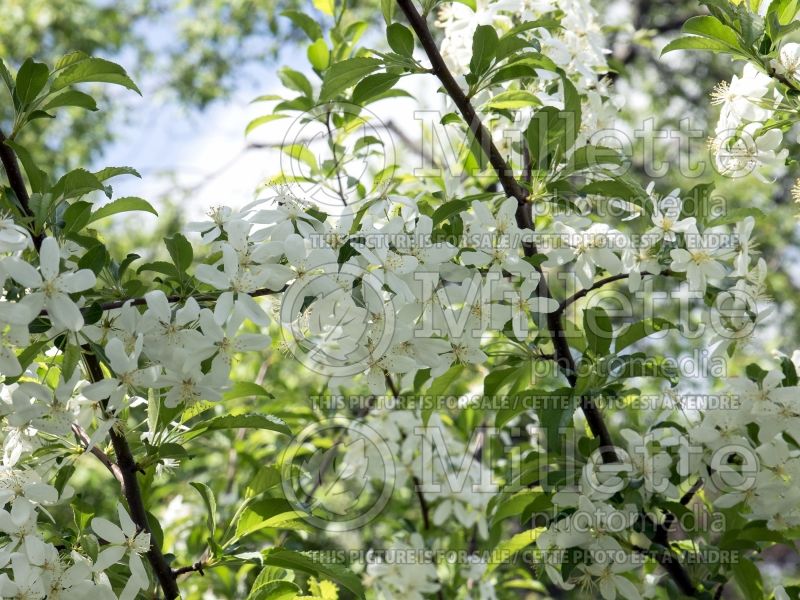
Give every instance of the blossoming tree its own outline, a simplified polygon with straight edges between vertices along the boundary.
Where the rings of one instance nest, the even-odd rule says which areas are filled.
[[[111,255],[101,225],[114,214],[156,210],[140,197],[115,198],[109,180],[138,174],[133,168],[77,169],[53,178],[16,137],[34,119],[58,119],[62,107],[97,108],[84,83],[101,82],[139,91],[122,66],[75,51],[49,66],[30,58],[14,72],[0,62],[0,75],[17,116],[0,132],[0,157],[8,184],[0,194],[0,366],[4,441],[0,491],[0,596],[14,598],[392,598],[643,597],[798,597],[799,587],[766,588],[757,564],[766,547],[794,544],[800,522],[797,367],[788,356],[748,356],[746,342],[769,315],[766,262],[754,250],[761,211],[745,205],[709,211],[710,183],[670,191],[638,178],[611,132],[620,101],[609,81],[602,18],[587,0],[509,0],[451,3],[383,0],[385,43],[360,21],[351,21],[345,3],[317,0],[322,20],[292,10],[286,17],[309,38],[307,57],[317,82],[288,66],[280,71],[287,97],[261,96],[272,110],[247,128],[288,117],[301,127],[323,127],[328,158],[319,161],[299,134],[281,148],[286,160],[254,203],[211,209],[209,218],[165,239],[163,261]],[[800,88],[797,2],[709,2],[665,49],[727,53],[738,73],[712,93],[722,112],[710,145],[723,176],[769,178],[772,168],[788,163],[783,137],[796,123]],[[446,107],[437,125],[457,137],[456,152],[426,154],[424,174],[412,158],[391,152],[369,105],[406,94],[399,85],[407,77],[431,78]],[[721,369],[688,377],[650,336],[689,338],[698,312],[705,331],[694,340]],[[265,373],[288,364],[307,370],[318,400],[286,396],[265,384]],[[222,476],[212,454],[221,438],[233,458]],[[695,311],[675,319],[661,317],[688,297]],[[260,452],[235,462],[244,440],[256,441]],[[87,503],[92,486],[103,490],[104,502]],[[682,394],[701,399],[691,406],[674,400]],[[334,560],[324,550],[355,550]]]

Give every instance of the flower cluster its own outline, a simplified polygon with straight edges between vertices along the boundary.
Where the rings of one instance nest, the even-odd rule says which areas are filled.
[[[710,217],[682,200],[680,189],[664,194],[594,165],[569,165],[617,110],[603,75],[609,69],[598,14],[586,0],[482,0],[475,11],[458,2],[439,11],[443,56],[481,111],[504,117],[489,126],[492,140],[507,140],[504,119],[523,117],[526,133],[522,184],[496,169],[509,194],[487,190],[481,178],[466,176],[434,193],[407,182],[367,202],[327,214],[297,198],[292,187],[279,188],[238,210],[220,206],[189,228],[200,240],[193,244],[180,234],[166,240],[171,260],[141,264],[135,276],[107,257],[96,265],[101,240],[72,235],[67,197],[42,235],[10,218],[0,218],[0,389],[3,453],[0,469],[0,596],[22,598],[134,598],[163,577],[158,536],[135,494],[138,473],[154,465],[178,467],[181,459],[157,457],[160,442],[177,445],[203,430],[193,424],[236,388],[236,368],[243,355],[277,345],[315,373],[331,393],[367,391],[371,400],[409,390],[416,397],[454,384],[477,393],[508,392],[488,409],[367,406],[358,416],[387,444],[388,456],[370,457],[362,444],[348,444],[340,476],[378,485],[380,460],[396,460],[398,499],[406,513],[413,504],[423,515],[425,532],[409,535],[390,518],[368,542],[410,552],[456,542],[471,549],[470,560],[449,572],[428,561],[372,561],[363,574],[377,598],[424,597],[451,587],[494,599],[497,561],[481,561],[476,548],[495,543],[509,514],[531,517],[534,527],[495,547],[512,552],[534,543],[539,554],[536,568],[553,584],[569,590],[576,586],[607,599],[640,597],[642,554],[666,565],[674,558],[665,529],[702,484],[706,500],[781,533],[800,525],[797,486],[800,456],[792,431],[799,425],[797,368],[787,358],[772,372],[751,365],[744,377],[707,384],[730,387],[735,406],[703,406],[694,415],[668,409],[617,428],[625,448],[611,448],[595,399],[641,395],[630,379],[676,377],[657,360],[624,349],[672,323],[656,318],[615,328],[601,304],[585,308],[581,328],[565,313],[591,291],[627,279],[627,296],[646,296],[645,280],[677,281],[704,309],[715,336],[707,344],[714,357],[731,357],[771,313],[766,292],[767,265],[750,240],[757,222],[752,214]],[[751,65],[718,91],[717,161],[725,174],[786,161],[778,119],[787,99],[775,82],[796,80],[798,44],[783,44],[768,74]],[[73,498],[64,465],[84,453],[94,454],[122,486],[130,512],[119,503],[115,520],[90,514],[75,537],[60,534],[48,518]],[[522,436],[503,431],[501,439],[542,469],[519,492],[496,494],[494,475],[521,483],[510,456],[493,463],[468,435],[490,421],[525,428]],[[217,503],[201,483],[193,482],[208,506],[210,560],[252,560],[252,553],[222,556],[247,534],[300,518],[318,506],[302,504],[247,525],[231,523],[232,538],[215,539]],[[488,67],[472,54],[476,37],[496,43],[505,35],[505,46],[524,52],[521,76],[505,77],[510,53]],[[395,29],[392,61],[415,65],[404,29]],[[577,457],[562,456],[550,443],[566,429],[576,434]],[[264,490],[253,484],[235,516],[262,517],[250,504]],[[603,204],[624,209],[625,217],[611,220],[596,209]],[[556,407],[527,406],[524,401],[540,396],[562,402]],[[564,110],[577,119],[572,130],[554,120]],[[554,129],[541,136],[534,119],[541,116]],[[534,215],[532,205],[569,209]],[[583,551],[580,561],[565,561],[563,551]],[[128,439],[148,455],[129,457]],[[531,368],[542,361],[552,367],[542,375]],[[285,506],[284,498],[268,497],[265,504]],[[253,383],[244,394],[267,392]],[[287,426],[277,418],[265,421],[276,428]],[[584,417],[596,440],[585,437]],[[378,59],[356,56],[368,67]],[[320,468],[311,495],[320,488]]]

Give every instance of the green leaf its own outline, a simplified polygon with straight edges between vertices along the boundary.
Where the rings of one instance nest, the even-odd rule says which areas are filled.
[[[253,497],[262,493],[281,483],[282,478],[280,470],[274,466],[266,466],[259,469],[253,477],[248,483],[245,488],[245,498]]]
[[[83,201],[76,201],[67,207],[62,216],[64,223],[64,232],[68,234],[71,233],[76,233],[83,229],[88,224],[91,213],[91,203]]]
[[[191,243],[181,233],[177,233],[172,236],[164,239],[168,252],[179,272],[186,272],[191,265],[193,260],[193,251]]]
[[[525,90],[510,90],[497,95],[484,106],[489,108],[502,109],[517,109],[541,104],[540,100],[532,93]]]
[[[274,396],[260,385],[254,382],[243,381],[239,381],[234,383],[230,389],[223,394],[224,399],[227,401],[239,398],[248,397],[260,397],[271,398]]]
[[[217,524],[216,517],[217,506],[214,494],[208,486],[200,482],[191,482],[190,485],[196,489],[200,494],[206,507],[207,515],[207,523],[212,539],[215,534]]]
[[[320,25],[312,18],[306,14],[295,10],[286,10],[280,14],[290,19],[294,25],[304,31],[311,41],[312,41],[322,38],[322,31]]]
[[[315,576],[333,580],[349,590],[360,598],[364,598],[364,590],[359,577],[343,566],[331,562],[326,552],[319,554],[312,552],[296,552],[279,548],[275,548],[263,552],[263,560],[264,564],[281,567],[289,570],[300,571]]]
[[[287,117],[287,115],[279,114],[271,114],[258,117],[249,122],[245,130],[245,135],[247,135],[260,126],[273,121],[285,118]]]
[[[552,106],[545,106],[533,115],[526,130],[525,135],[534,169],[547,170],[552,163],[558,162],[558,157],[563,154],[567,132],[565,122],[561,115],[561,111]]]
[[[158,212],[154,209],[150,203],[143,199],[138,197],[123,197],[106,204],[92,213],[88,223],[91,223],[120,213],[136,211],[147,212],[152,214],[158,216]]]
[[[264,528],[280,528],[287,525],[291,527],[292,523],[308,516],[305,512],[296,510],[290,502],[283,498],[264,498],[250,503],[242,513],[236,524],[236,531],[233,539],[225,544],[226,546]]]
[[[278,76],[283,85],[290,89],[297,91],[309,98],[313,97],[313,89],[306,76],[299,72],[288,67],[282,67],[278,72]]]
[[[334,12],[334,0],[313,0],[313,5],[319,10],[325,14],[329,16],[333,16]]]
[[[667,44],[662,50],[661,55],[677,50],[703,50],[719,52],[730,52],[730,47],[723,43],[712,39],[695,36],[688,36],[675,39]]]
[[[736,32],[731,28],[725,25],[714,16],[706,15],[692,17],[685,22],[682,28],[683,32],[697,35],[718,41],[726,45],[735,50],[740,49],[741,43]]]
[[[137,274],[146,271],[150,271],[160,273],[170,277],[179,278],[179,273],[173,264],[165,261],[155,261],[153,262],[145,263],[138,267]]]
[[[46,220],[50,217],[55,201],[54,197],[50,194],[32,193],[29,200],[29,205],[34,218],[34,230],[40,232],[43,228]]]
[[[752,561],[741,556],[736,565],[732,568],[735,581],[744,596],[745,600],[762,600],[764,597],[763,582],[760,571]]]
[[[400,76],[392,73],[377,73],[366,77],[357,84],[353,91],[352,98],[354,103],[360,105],[364,105],[374,98],[389,90],[396,84]]]
[[[469,208],[471,204],[471,200],[467,199],[455,199],[447,202],[438,207],[434,212],[432,217],[433,225],[436,226],[453,216],[461,213]]]
[[[751,216],[759,220],[766,217],[763,211],[755,207],[741,207],[729,210],[725,214],[715,218],[707,222],[707,227],[712,227],[720,225],[724,225],[733,224],[743,220],[747,217]]]
[[[544,395],[539,395],[536,410],[539,420],[539,426],[544,430],[548,453],[560,454],[564,431],[572,426],[572,418],[580,400],[571,389],[564,388]]]
[[[89,58],[89,55],[81,51],[73,51],[61,57],[55,62],[54,71],[59,71],[71,65]]]
[[[3,81],[7,88],[10,93],[14,93],[13,92],[15,85],[14,79],[7,67],[4,61],[0,58],[0,77]]]
[[[317,172],[319,169],[314,153],[305,145],[294,144],[280,148],[283,152],[294,159],[306,164],[310,168],[312,172]]]
[[[607,180],[599,180],[590,183],[580,189],[580,194],[595,194],[612,198],[619,198],[633,203],[641,207],[646,207],[648,195],[644,189],[635,181],[624,176],[620,176]]]
[[[423,424],[427,425],[429,420],[435,409],[439,404],[442,398],[453,394],[448,392],[453,384],[462,374],[464,367],[460,364],[456,364],[443,374],[434,380],[426,391],[422,396],[423,403],[421,412]]]
[[[188,440],[210,431],[226,430],[231,429],[257,429],[273,431],[287,435],[291,435],[291,431],[283,420],[271,415],[248,413],[250,414],[228,415],[219,416],[204,421],[193,426],[183,434],[184,438]]]
[[[55,116],[42,110],[34,110],[27,115],[27,121],[30,122],[37,119],[54,119]]]
[[[96,101],[88,94],[75,90],[67,90],[64,92],[52,97],[44,104],[43,109],[45,111],[63,107],[71,106],[83,108],[92,111],[97,111],[97,106]]]
[[[564,411],[568,411],[574,406],[572,389],[565,387],[550,391],[543,391],[532,389],[505,398],[504,405],[497,410],[495,417],[495,427],[500,428],[513,418],[523,412],[534,410],[543,414],[550,412],[558,414],[556,432],[562,420],[561,416]]]
[[[673,387],[679,382],[679,373],[674,361],[670,361],[660,356],[648,356],[640,352],[619,357],[613,364],[616,372],[615,377],[619,379],[638,377],[652,377],[667,379]]]
[[[119,85],[132,90],[141,95],[141,92],[122,67],[110,61],[104,59],[87,57],[71,64],[63,69],[52,82],[51,91],[57,91],[71,85],[87,82],[99,82]]]
[[[611,320],[606,311],[599,307],[592,307],[584,310],[583,315],[583,327],[584,333],[587,339],[587,348],[592,352],[595,357],[603,357],[607,355],[609,351],[613,337],[613,329]]]
[[[75,369],[82,359],[82,353],[77,344],[68,344],[64,352],[61,367],[63,376],[65,380],[70,379],[74,373]]]
[[[522,514],[524,510],[536,497],[542,495],[541,491],[526,489],[509,496],[501,500],[497,505],[491,517],[492,524],[498,523],[503,520],[508,518],[517,517]]]
[[[385,22],[388,26],[392,21],[394,13],[395,4],[394,0],[381,0],[381,11]]]
[[[324,102],[332,99],[348,88],[354,85],[360,80],[381,67],[382,61],[376,58],[360,57],[355,57],[334,64],[329,67],[325,74],[320,94],[320,101]]]
[[[17,74],[15,88],[16,95],[23,107],[29,105],[39,94],[44,88],[47,82],[49,75],[49,69],[45,64],[35,62],[29,57],[21,66]]]
[[[95,176],[101,181],[105,181],[112,178],[123,175],[131,175],[141,179],[140,173],[132,167],[123,166],[121,167],[106,167],[94,173]]]
[[[482,577],[483,579],[487,579],[496,568],[501,564],[509,560],[517,553],[535,542],[540,534],[547,529],[542,527],[524,531],[515,535],[511,538],[501,542],[493,549],[488,563]]]
[[[566,75],[562,73],[562,83],[565,102],[565,107],[564,112],[573,117],[572,126],[574,129],[570,136],[569,144],[564,150],[568,150],[573,145],[581,124],[582,118],[582,107],[580,95],[573,84]]]
[[[246,600],[292,600],[302,596],[302,591],[296,584],[286,580],[278,580],[258,582],[262,574],[259,574]],[[262,573],[268,573],[271,568],[262,569]]]
[[[103,191],[106,195],[110,197],[109,189],[100,181],[97,176],[84,169],[76,169],[64,175],[59,180],[53,187],[52,192],[54,197],[63,199],[78,198],[94,191]]]
[[[653,317],[628,324],[621,328],[615,337],[615,347],[614,352],[618,353],[635,343],[657,332],[677,328],[673,323],[666,319],[657,317]]]
[[[387,27],[386,33],[389,45],[393,51],[402,56],[411,57],[413,54],[415,43],[413,34],[410,29],[399,23],[393,23]]]
[[[478,76],[482,75],[489,67],[496,52],[498,41],[498,36],[496,30],[490,25],[478,25],[473,36],[472,49],[472,56],[470,62],[470,71],[473,75]]]
[[[585,169],[589,169],[604,165],[618,165],[623,164],[625,158],[615,149],[602,146],[586,145],[575,149],[570,158],[568,166],[569,172],[579,171]]]
[[[785,26],[791,23],[794,19],[798,10],[798,0],[773,0],[769,6],[768,13],[776,15],[779,25]]]
[[[580,97],[571,81],[561,72],[561,77],[565,100],[565,109],[561,111],[554,107],[547,106],[534,113],[526,132],[526,138],[534,167],[543,170],[548,170],[552,164],[558,163],[565,154],[575,143],[580,127],[582,117]]]
[[[330,51],[324,39],[319,38],[308,47],[307,54],[309,61],[314,68],[319,71],[324,71],[329,66],[330,60]]]
[[[78,262],[78,267],[81,269],[90,269],[95,275],[99,275],[108,263],[110,259],[110,255],[103,244],[96,244],[81,257]]]
[[[30,152],[23,146],[16,142],[11,140],[6,140],[4,143],[14,151],[19,159],[28,178],[31,188],[34,193],[43,193],[49,186],[48,175],[42,170],[37,167]]]

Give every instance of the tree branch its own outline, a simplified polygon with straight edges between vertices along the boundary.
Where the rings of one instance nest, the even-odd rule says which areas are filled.
[[[454,102],[476,138],[487,155],[507,196],[515,198],[519,203],[516,213],[516,218],[519,228],[533,231],[535,229],[526,191],[515,179],[511,170],[492,140],[491,135],[481,122],[470,102],[448,69],[424,19],[409,0],[396,0],[415,32],[431,63],[433,73],[438,77],[448,94]],[[551,313],[546,317],[559,366],[567,372],[570,383],[573,387],[576,381],[575,364],[564,332],[560,314]],[[612,440],[598,408],[590,396],[581,397],[581,406],[593,435],[600,440],[604,458],[612,462],[617,461]],[[538,293],[543,297],[552,297],[541,267],[536,267],[540,277]],[[523,247],[526,256],[533,256],[538,252],[533,242],[524,242]]]
[[[0,160],[6,173],[11,188],[20,204],[21,209],[25,217],[33,218],[33,214],[30,204],[30,199],[24,179],[20,170],[17,158],[12,148],[5,143],[7,139],[3,132],[0,130]],[[34,234],[31,227],[29,227],[35,247],[37,250],[40,248],[43,236]]]
[[[124,435],[112,427],[109,434],[121,474],[121,490],[127,502],[131,517],[139,530],[150,534],[150,547],[147,552],[147,557],[155,573],[166,599],[173,600],[180,595],[175,576],[155,540],[149,524],[147,514],[137,476],[138,467]],[[84,358],[90,377],[93,382],[101,381],[105,377],[96,355],[84,350]]]
[[[111,460],[108,455],[95,445],[91,449],[87,451],[95,456],[114,476],[120,484],[124,484],[121,471],[116,463]],[[71,428],[77,440],[83,445],[85,449],[88,449],[91,443],[89,437],[84,429],[79,424],[74,423]]]
[[[579,290],[578,292],[562,301],[555,312],[560,314],[564,312],[568,306],[586,296],[592,291],[601,288],[610,283],[624,279],[629,278],[629,273],[622,273],[614,275],[595,281],[590,287]],[[641,273],[645,275],[650,273]]]
[[[127,302],[132,306],[140,306],[146,304],[146,297],[136,297],[111,301],[101,304],[100,307],[103,312],[122,308]],[[167,302],[171,304],[174,303],[184,301],[191,297],[200,302],[217,300],[219,296],[222,292],[218,293],[201,294],[196,296],[175,294],[167,296]],[[285,286],[279,290],[273,290],[266,288],[260,288],[248,294],[251,297],[262,297],[282,293],[288,288]],[[48,316],[48,310],[42,309],[39,313],[40,316]],[[88,311],[90,307],[83,307],[80,312]]]
[[[555,313],[563,313],[567,307],[586,296],[592,291],[601,288],[610,283],[628,278],[631,273],[621,273],[597,280],[589,287],[580,290],[573,295],[561,302]],[[675,274],[670,270],[666,270],[659,273],[642,272],[640,276],[656,276],[654,275],[671,276]]]
[[[425,20],[416,9],[411,0],[396,0],[416,34],[432,66],[432,70],[454,102],[476,139],[486,153],[507,196],[517,199],[519,204],[516,215],[518,226],[522,229],[535,230],[526,191],[515,179],[507,163],[492,141],[491,135],[481,122],[470,102],[446,66]],[[582,396],[581,406],[593,435],[600,440],[603,460],[607,463],[619,462],[610,435],[599,409],[590,396]],[[575,365],[561,321],[561,312],[548,313],[547,321],[559,365],[566,370],[572,388],[577,380]],[[690,596],[695,595],[696,591],[684,568],[669,551],[667,556],[660,556],[656,559],[670,574],[683,593]],[[540,275],[539,296],[552,298],[541,268],[536,267]],[[522,245],[527,256],[536,254],[535,243],[526,243]]]
[[[432,65],[432,71],[443,85],[449,96],[453,100],[482,149],[486,152],[490,162],[497,175],[501,185],[508,196],[516,198],[521,204],[526,202],[527,193],[514,178],[511,170],[499,150],[494,144],[490,133],[484,126],[470,102],[448,69],[428,28],[424,19],[415,8],[410,0],[396,0],[414,30]]]
[[[204,575],[203,569],[206,567],[203,561],[198,561],[193,564],[188,566],[181,567],[173,570],[172,573],[175,578],[181,575],[190,573],[194,572],[198,572],[200,575]]]

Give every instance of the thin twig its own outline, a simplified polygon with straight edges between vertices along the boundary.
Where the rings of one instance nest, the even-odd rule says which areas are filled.
[[[106,453],[95,445],[92,445],[89,437],[85,430],[77,423],[73,423],[71,428],[77,440],[83,445],[84,449],[96,457],[114,476],[120,484],[124,484],[121,471],[116,463],[111,460]]]
[[[147,303],[146,297],[138,297],[115,300],[100,304],[100,309],[104,312],[121,308],[127,304],[131,306],[141,306]],[[217,300],[220,294],[224,293],[224,291],[217,293],[200,294],[195,296],[189,295],[176,294],[167,296],[167,302],[171,304],[184,301],[192,298],[199,302],[210,301]],[[278,290],[273,290],[266,288],[261,288],[247,294],[251,297],[260,297],[279,294],[287,290],[286,286]],[[41,316],[48,316],[48,310],[42,309],[39,314]],[[89,311],[90,307],[82,307],[81,312]]]
[[[205,562],[201,561],[197,561],[197,562],[191,565],[178,568],[173,570],[172,573],[175,578],[179,577],[181,575],[190,573],[194,572],[198,572],[200,575],[204,575]]]
[[[560,303],[559,307],[554,311],[557,313],[563,313],[567,307],[586,296],[591,292],[611,283],[628,278],[631,273],[621,273],[597,280],[589,287],[580,290]],[[659,273],[642,272],[640,276],[674,276],[673,272],[669,270],[665,270]]]

